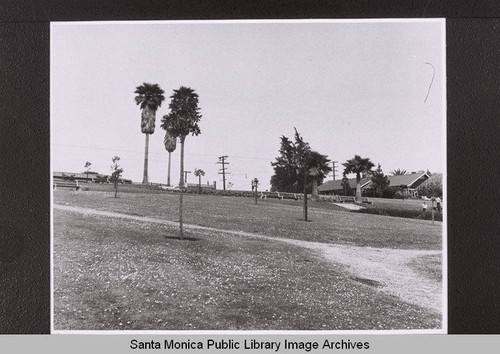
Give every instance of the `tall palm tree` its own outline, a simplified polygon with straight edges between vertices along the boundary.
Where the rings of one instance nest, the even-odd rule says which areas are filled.
[[[369,158],[362,159],[359,155],[355,155],[354,159],[347,160],[347,162],[342,164],[345,167],[344,172],[344,176],[351,173],[355,173],[357,182],[356,191],[356,201],[359,202],[361,201],[361,175],[366,172],[369,172],[375,165],[371,162]]]
[[[316,151],[311,151],[309,165],[310,175],[313,178],[312,183],[312,199],[317,201],[318,197],[318,182],[321,182],[332,169],[329,165],[330,161],[325,154],[323,155]]]
[[[143,184],[148,184],[148,161],[149,139],[149,135],[154,133],[155,127],[156,112],[157,110],[165,99],[164,95],[164,90],[161,89],[158,84],[143,83],[143,84],[137,87],[135,92],[137,95],[135,98],[136,104],[139,105],[142,110],[141,117],[141,130],[146,136],[143,180]]]
[[[182,86],[179,89],[175,90],[171,97],[171,102],[169,105],[170,113],[163,117],[165,126],[167,127],[171,135],[179,138],[181,146],[180,171],[180,180],[179,184],[180,192],[180,204],[179,202],[180,215],[179,219],[180,223],[180,238],[183,239],[183,199],[184,181],[183,177],[184,165],[184,147],[185,139],[188,134],[197,135],[201,133],[198,123],[201,118],[198,105],[198,95],[193,89]]]
[[[199,191],[201,194],[201,177],[204,176],[205,176],[205,172],[201,169],[195,168],[194,173],[195,176],[199,177]]]
[[[166,130],[166,131],[164,139],[164,144],[165,148],[168,152],[169,156],[168,161],[168,167],[167,182],[167,186],[171,186],[170,181],[171,161],[171,154],[176,148],[176,144],[177,138],[171,135],[166,128],[164,128],[163,124],[160,126]]]

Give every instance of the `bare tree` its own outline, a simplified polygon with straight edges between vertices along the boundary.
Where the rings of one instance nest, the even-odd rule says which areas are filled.
[[[307,193],[307,178],[310,172],[311,149],[308,143],[304,141],[298,132],[295,127],[295,142],[293,145],[293,159],[299,171],[303,176],[304,190],[303,188],[304,196],[304,204],[303,209],[304,221],[308,221],[308,216]]]
[[[254,178],[251,183],[252,183],[252,190],[254,191],[255,203],[257,206],[258,202],[258,195],[257,197],[259,181],[257,178]]]
[[[111,176],[111,180],[114,184],[115,192],[115,198],[117,198],[118,184],[120,180],[123,170],[119,165],[119,163],[120,157],[116,156],[115,155],[112,159],[112,163],[111,170],[113,171]]]
[[[185,139],[188,134],[197,135],[201,133],[198,123],[201,118],[198,105],[198,96],[193,89],[181,86],[179,89],[175,90],[171,97],[171,102],[169,105],[170,113],[163,117],[166,125],[171,135],[179,138],[181,146],[180,157],[180,180],[179,184],[180,192],[179,214],[180,230],[180,238],[183,239],[183,204],[184,182],[183,174],[184,168],[184,147]]]

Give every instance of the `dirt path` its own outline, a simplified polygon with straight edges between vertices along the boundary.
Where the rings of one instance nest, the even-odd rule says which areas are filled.
[[[184,224],[185,229],[220,232],[243,236],[283,242],[310,249],[319,252],[327,259],[347,266],[351,274],[351,278],[372,286],[377,286],[379,290],[398,297],[404,301],[440,312],[442,308],[442,282],[424,276],[408,264],[420,257],[432,255],[440,255],[442,251],[409,250],[378,248],[338,245],[274,237],[239,231],[222,230],[220,229],[189,224]],[[168,225],[178,227],[178,222],[164,220],[85,208],[54,204],[55,209],[91,215],[95,215]]]

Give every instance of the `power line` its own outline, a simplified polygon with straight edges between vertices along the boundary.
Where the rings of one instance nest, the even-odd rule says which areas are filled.
[[[76,145],[64,144],[53,143],[52,145],[59,146],[76,148],[83,149],[101,150],[108,151],[128,152],[135,153],[139,153],[143,155],[144,151],[132,150],[116,148],[115,149],[111,148],[106,148],[90,146],[80,146]],[[249,159],[264,160],[268,161],[270,159],[259,157],[241,156],[233,156],[232,157],[244,159]],[[190,153],[192,154],[185,154],[185,156],[200,156],[215,157],[218,155],[212,154],[196,154]],[[149,151],[149,154],[164,155],[166,152],[159,152]]]

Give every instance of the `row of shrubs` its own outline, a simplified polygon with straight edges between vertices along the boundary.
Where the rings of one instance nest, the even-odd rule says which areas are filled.
[[[432,212],[428,210],[425,214],[421,211],[417,210],[392,209],[385,209],[373,207],[369,207],[371,208],[366,208],[358,210],[352,211],[354,212],[372,214],[389,216],[398,217],[418,219],[427,220],[432,220]],[[434,213],[434,220],[439,221],[443,221],[443,216],[442,212],[436,211]]]
[[[362,190],[362,197],[379,197],[389,199],[407,199],[412,198],[402,187],[398,186],[390,186],[385,188],[381,190],[381,195],[377,195],[376,190],[370,189]],[[346,196],[355,196],[356,192],[355,189],[347,189],[345,192]],[[430,194],[426,192],[424,193],[419,190],[419,195],[426,195],[430,197],[431,195],[441,196],[443,192],[436,194]]]
[[[424,214],[418,210],[394,209],[390,208],[379,208],[375,206],[371,206],[366,208],[354,211],[353,212],[399,217],[418,219],[428,220],[432,219],[431,211],[428,211]],[[254,192],[250,191],[232,190],[223,190],[202,188],[201,192],[197,187],[188,187],[185,191],[186,193],[199,194],[223,196],[254,197]],[[328,201],[330,202],[339,200],[339,196],[333,195],[319,195],[317,200],[324,201]],[[443,221],[443,213],[436,210],[435,209],[434,216],[435,221]],[[259,198],[261,194],[259,190],[258,194]]]
[[[254,197],[254,192],[249,191],[231,190],[226,190],[214,189],[204,188],[200,189],[196,187],[189,187],[185,189],[185,193],[200,194],[209,195],[226,196],[249,197]],[[166,190],[173,192],[178,192],[178,190],[171,189],[173,190]],[[156,188],[162,190],[160,186]],[[260,192],[258,192],[258,196],[260,196]]]

